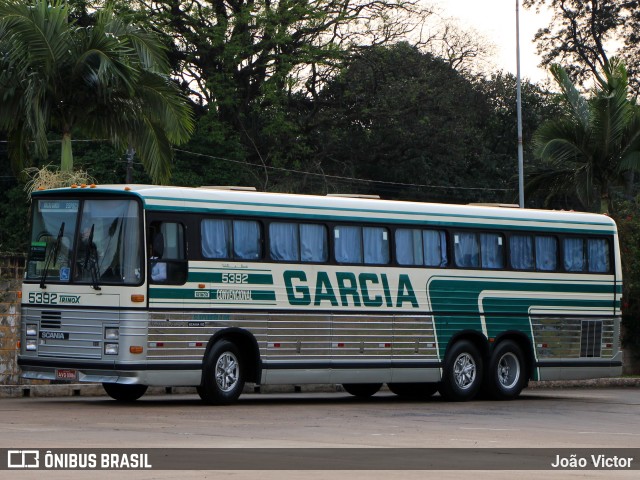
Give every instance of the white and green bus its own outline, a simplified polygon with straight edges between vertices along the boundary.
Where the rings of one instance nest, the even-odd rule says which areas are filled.
[[[218,188],[189,188],[131,185],[91,186],[34,192],[32,199],[32,236],[22,295],[20,364],[25,378],[102,383],[110,397],[127,402],[141,397],[149,386],[195,386],[205,403],[234,403],[246,384],[342,384],[348,393],[365,397],[375,394],[384,383],[396,395],[426,398],[438,391],[447,399],[463,402],[481,393],[499,399],[514,399],[531,380],[580,379],[621,375],[622,357],[619,340],[622,277],[616,225],[608,216],[573,212],[403,202],[364,198],[278,194]]]

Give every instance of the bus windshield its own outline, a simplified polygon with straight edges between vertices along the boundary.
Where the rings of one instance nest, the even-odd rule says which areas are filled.
[[[136,201],[119,199],[101,200],[56,200],[37,200],[34,204],[34,209],[31,239],[26,278],[28,280],[38,280],[44,283],[124,284],[139,284],[141,280],[141,242],[139,214],[139,207]]]

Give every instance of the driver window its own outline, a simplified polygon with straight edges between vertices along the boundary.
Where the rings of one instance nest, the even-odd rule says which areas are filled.
[[[150,225],[148,234],[149,276],[152,283],[182,284],[186,281],[187,265],[185,259],[185,242],[184,227],[182,224],[173,222],[155,222]]]

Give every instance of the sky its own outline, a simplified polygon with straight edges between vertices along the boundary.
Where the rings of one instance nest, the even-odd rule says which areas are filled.
[[[461,27],[466,28],[470,27],[485,37],[495,46],[495,56],[492,60],[498,68],[516,74],[516,0],[429,0],[429,3],[442,9],[444,16],[458,19]],[[547,11],[536,14],[534,10],[527,10],[522,7],[522,0],[518,0],[520,7],[520,48],[521,76],[535,82],[545,79],[547,75],[545,71],[539,68],[540,58],[536,53],[536,47],[532,40],[538,29],[547,26],[551,17],[551,13]]]

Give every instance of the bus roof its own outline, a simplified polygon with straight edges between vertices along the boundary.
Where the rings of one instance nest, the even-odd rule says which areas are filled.
[[[600,233],[615,233],[616,229],[614,221],[606,215],[568,211],[509,208],[498,206],[446,204],[374,199],[345,196],[327,196],[273,193],[228,189],[181,187],[133,184],[129,185],[102,185],[83,188],[65,188],[34,192],[34,198],[44,195],[67,196],[126,194],[139,197],[147,210],[166,210],[183,212],[244,215],[272,218],[289,218],[301,220],[348,221],[401,224],[423,224],[431,226],[464,227],[497,227],[516,230],[570,231]]]

